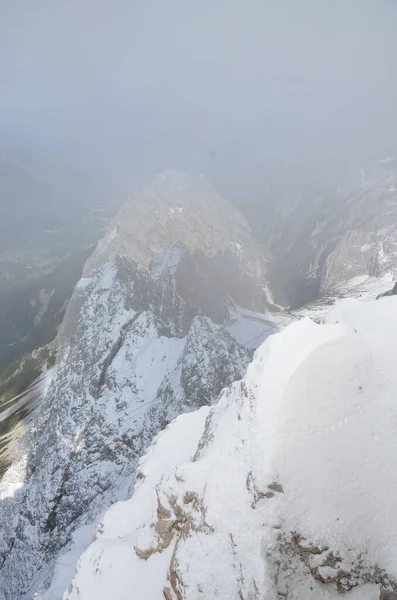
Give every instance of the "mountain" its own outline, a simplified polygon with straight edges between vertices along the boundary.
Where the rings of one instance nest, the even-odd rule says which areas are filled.
[[[397,600],[397,571],[393,509],[397,494],[393,458],[396,450],[394,394],[395,381],[396,299],[391,297],[370,301],[390,283],[394,262],[395,224],[394,167],[389,160],[340,188],[286,198],[268,214],[260,243],[243,216],[214,190],[205,178],[167,170],[123,206],[87,259],[53,342],[40,351],[46,369],[25,392],[0,405],[0,537],[0,597],[5,600],[126,600],[130,598],[189,600],[204,598],[330,600],[344,594],[352,600]],[[368,291],[363,301],[347,300],[331,308],[325,292],[330,289],[359,296],[357,281]],[[304,297],[312,303],[298,312],[284,311],[274,304],[301,304]],[[321,307],[312,300],[321,295]]]
[[[241,215],[216,193],[205,179],[167,171],[124,206],[86,263],[52,347],[57,354],[57,362],[49,373],[29,418],[23,420],[23,434],[16,439],[0,438],[13,460],[0,483],[0,596],[5,600],[40,599],[55,600],[62,597],[65,587],[72,577],[78,557],[89,543],[98,520],[113,502],[127,498],[133,486],[138,463],[156,434],[177,416],[215,403],[222,389],[243,376],[257,344],[275,330],[274,319],[265,316],[264,267],[260,249],[252,239],[249,227]]]
[[[370,165],[366,169],[350,172],[337,186],[311,186],[297,190],[273,203],[272,211],[268,211],[260,236],[266,247],[265,254],[268,262],[267,277],[275,302],[282,305],[296,307],[336,289],[342,284],[357,277],[366,279],[379,277],[389,270],[397,272],[397,161],[391,157]]]
[[[342,300],[330,313],[324,325],[305,319],[269,338],[258,350],[243,379],[223,391],[217,404],[177,418],[159,435],[139,464],[134,493],[129,500],[113,505],[97,527],[93,543],[80,559],[75,576],[63,600],[143,599],[148,600],[200,600],[204,598],[267,600],[328,600],[344,597],[350,600],[395,600],[397,594],[396,500],[397,484],[395,457],[397,452],[395,391],[397,383],[395,361],[397,346],[397,297],[373,301]]]

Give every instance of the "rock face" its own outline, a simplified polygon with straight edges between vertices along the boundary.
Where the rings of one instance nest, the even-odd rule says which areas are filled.
[[[358,276],[366,278],[378,277],[387,271],[397,272],[397,161],[391,159],[372,166],[368,173],[361,172],[361,180],[337,189],[321,189],[306,191],[276,203],[273,215],[268,219],[262,236],[266,244],[269,262],[268,279],[276,302],[285,305],[297,306]]]
[[[118,215],[113,224],[113,230],[98,246],[97,250],[86,264],[85,273],[88,277],[91,269],[102,263],[112,252],[135,259],[138,263],[148,267],[155,257],[177,242],[184,244],[190,251],[201,250],[208,256],[214,256],[219,250],[223,250],[231,243],[240,244],[253,259],[260,260],[260,252],[253,241],[250,228],[242,215],[220,196],[203,176],[195,177],[183,173],[167,170],[156,177],[152,184],[127,202]]]
[[[177,418],[160,435],[140,463],[135,489],[131,499],[113,505],[98,527],[95,541],[81,558],[73,582],[65,593],[64,600],[95,600],[142,598],[146,600],[200,600],[204,598],[265,600],[338,600],[383,600],[395,598],[397,591],[397,564],[396,517],[397,481],[395,458],[397,450],[395,386],[397,381],[395,363],[397,344],[397,298],[389,298],[382,302],[341,301],[332,311],[326,324],[318,325],[306,318],[268,339],[257,352],[243,380],[224,390],[217,404]]]
[[[153,190],[126,207],[85,267],[85,273],[76,288],[57,339],[59,361],[37,418],[20,441],[20,455],[0,482],[0,597],[5,600],[37,598],[51,600],[61,598],[67,580],[71,579],[77,558],[91,540],[93,529],[103,511],[113,502],[128,496],[139,459],[155,435],[179,414],[213,404],[222,389],[243,376],[253,352],[238,343],[226,329],[230,304],[234,302],[249,308],[264,306],[261,294],[263,276],[257,250],[249,238],[249,230],[244,220],[213,195],[207,198],[208,188],[200,179],[196,193],[193,183],[173,173],[155,182]],[[170,199],[179,185],[181,189],[172,208]]]

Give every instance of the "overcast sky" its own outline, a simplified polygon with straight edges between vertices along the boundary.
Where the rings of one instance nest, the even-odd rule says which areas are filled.
[[[262,186],[268,177],[294,173],[309,174],[389,154],[397,144],[397,0],[0,0],[0,136],[18,136],[21,142],[56,151],[83,163],[128,167],[132,173],[150,173],[167,166],[203,170],[229,187]]]

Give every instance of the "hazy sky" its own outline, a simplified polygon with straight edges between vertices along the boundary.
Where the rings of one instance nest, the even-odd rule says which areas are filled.
[[[134,172],[150,173],[167,166],[203,170],[231,186],[260,185],[268,177],[300,172],[305,174],[390,153],[397,141],[397,0],[0,0],[0,135],[12,135],[88,163],[127,166]]]

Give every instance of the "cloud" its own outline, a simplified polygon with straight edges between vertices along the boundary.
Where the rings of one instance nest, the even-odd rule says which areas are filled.
[[[86,0],[54,1],[3,0],[0,9],[0,131],[18,134],[77,158],[147,173],[169,165],[208,170],[230,187],[250,181],[261,182],[274,174],[301,173],[307,175],[318,169],[379,156],[391,150],[396,138],[397,70],[396,4],[390,0],[200,0],[128,0]]]

